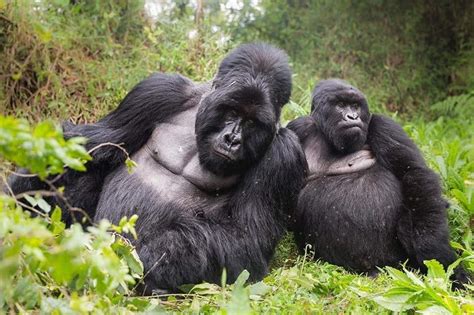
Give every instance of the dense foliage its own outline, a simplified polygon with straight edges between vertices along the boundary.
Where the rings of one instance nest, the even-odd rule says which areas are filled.
[[[441,176],[445,194],[451,205],[448,213],[453,243],[469,270],[474,273],[474,102],[473,41],[474,9],[471,1],[416,1],[410,6],[389,1],[335,2],[322,0],[300,1],[241,1],[237,9],[223,2],[209,1],[200,9],[188,1],[166,2],[153,25],[143,12],[140,1],[63,1],[0,0],[0,115],[0,175],[5,181],[14,164],[27,167],[43,178],[61,173],[64,166],[81,170],[90,157],[81,145],[85,139],[63,140],[58,123],[66,118],[76,122],[95,121],[117,105],[133,85],[154,71],[179,72],[198,81],[211,80],[221,56],[241,41],[263,39],[277,43],[288,51],[293,62],[295,81],[292,100],[285,110],[284,122],[308,111],[311,88],[318,79],[333,76],[345,78],[368,94],[371,106],[396,118],[420,147],[429,163]],[[64,209],[51,209],[38,192],[25,195],[28,204],[0,194],[0,313],[39,310],[45,313],[125,313],[134,311],[239,314],[258,313],[357,312],[385,313],[414,310],[427,313],[474,313],[473,285],[463,292],[452,292],[448,279],[451,270],[444,271],[436,261],[427,262],[428,276],[422,276],[412,271],[387,268],[375,279],[348,273],[330,264],[310,261],[310,248],[307,255],[297,255],[290,234],[280,244],[271,272],[262,282],[247,284],[248,273],[243,272],[234,285],[224,286],[205,284],[183,288],[183,294],[146,298],[134,297],[133,292],[143,275],[142,266],[130,244],[116,233],[134,233],[135,217],[125,218],[117,227],[105,222],[84,230],[78,224],[66,229],[59,219]],[[21,209],[41,208],[33,218]]]

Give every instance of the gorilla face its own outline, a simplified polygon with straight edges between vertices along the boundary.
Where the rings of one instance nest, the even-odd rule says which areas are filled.
[[[275,134],[281,108],[289,99],[291,91],[291,74],[286,54],[282,51],[271,46],[257,43],[243,45],[231,52],[221,63],[217,74],[212,84],[213,90],[202,99],[196,119],[195,128],[200,164],[215,174],[226,176],[244,172],[250,166],[261,158],[272,141]]]
[[[229,86],[217,88],[204,97],[200,105],[195,126],[198,150],[200,162],[204,167],[215,174],[227,176],[243,172],[251,165],[262,157],[272,140],[276,130],[277,116],[265,90],[255,86],[238,86],[234,83]]]
[[[344,81],[340,80],[326,80],[317,85],[313,93],[312,110],[312,114],[321,124],[320,129],[328,141],[338,152],[349,153],[360,150],[367,140],[368,125],[370,120],[370,114],[365,96],[358,90]]]

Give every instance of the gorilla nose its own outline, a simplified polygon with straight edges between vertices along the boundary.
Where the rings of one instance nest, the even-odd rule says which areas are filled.
[[[357,113],[347,113],[346,116],[346,120],[358,120],[359,116]]]
[[[224,140],[229,149],[236,149],[240,146],[241,140],[241,139],[240,135],[229,133],[224,135]]]

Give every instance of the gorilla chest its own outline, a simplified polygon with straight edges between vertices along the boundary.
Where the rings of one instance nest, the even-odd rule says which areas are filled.
[[[177,115],[167,122],[157,125],[148,141],[132,158],[138,164],[134,174],[141,182],[149,187],[160,200],[168,202],[187,200],[188,204],[192,203],[199,205],[214,204],[218,200],[223,198],[222,192],[230,188],[236,183],[237,177],[220,177],[203,168],[199,161],[194,128],[197,106]]]
[[[305,233],[306,241],[312,244],[319,257],[327,261],[359,271],[371,270],[376,266],[393,265],[406,258],[397,239],[397,225],[402,209],[402,198],[400,182],[389,172],[376,163],[373,167],[364,171],[345,174],[319,177],[309,182],[306,187],[302,190],[299,201],[300,212],[306,214]]]
[[[317,138],[306,141],[304,149],[308,164],[310,179],[326,175],[340,175],[364,171],[374,166],[376,162],[376,160],[368,146],[364,146],[361,150],[348,154],[334,154],[322,138]]]
[[[400,183],[395,176],[377,164],[369,169],[362,171],[347,174],[323,176],[310,181],[305,189],[311,190],[314,198],[315,209],[320,212],[333,217],[339,217],[350,218],[351,222],[374,227],[387,224],[397,218],[400,210],[402,196]]]
[[[312,201],[308,203],[313,205],[317,215],[321,215],[321,223],[327,218],[337,219],[331,222],[353,224],[361,228],[385,229],[389,225],[397,220],[401,204],[401,189],[400,184],[393,174],[378,164],[370,149],[366,147],[359,151],[349,154],[336,155],[322,139],[316,139],[310,142],[305,143],[305,152],[307,159],[310,173],[306,189],[309,194],[301,194]]]

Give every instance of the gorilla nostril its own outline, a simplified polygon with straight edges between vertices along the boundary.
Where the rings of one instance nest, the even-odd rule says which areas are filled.
[[[224,138],[223,136],[225,144],[230,147],[232,144],[231,134],[229,132],[228,134],[224,134]]]
[[[235,148],[239,146],[241,142],[241,140],[240,136],[230,133],[224,135],[224,141],[226,145],[230,148]]]
[[[350,113],[346,115],[346,119],[349,120],[357,120],[359,117],[357,113]]]

